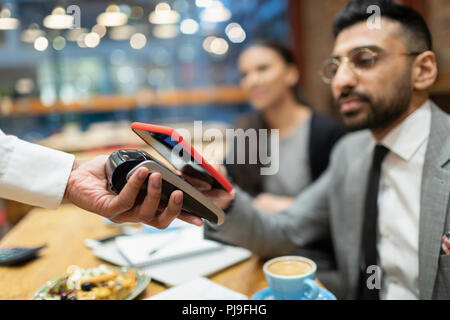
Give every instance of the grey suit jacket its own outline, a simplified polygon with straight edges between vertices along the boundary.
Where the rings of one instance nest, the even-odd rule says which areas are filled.
[[[367,130],[348,135],[335,147],[329,167],[319,180],[300,195],[289,209],[276,215],[268,215],[259,211],[251,205],[251,198],[240,190],[236,190],[236,198],[233,207],[222,226],[208,225],[205,229],[205,236],[210,239],[245,247],[264,258],[294,254],[296,249],[325,237],[332,237],[339,271],[346,299],[356,299],[359,286],[359,275],[361,256],[361,239],[364,201],[369,169],[372,157],[371,133]],[[430,137],[423,170],[419,244],[419,286],[421,299],[450,299],[450,256],[441,255],[441,238],[450,229],[449,208],[450,188],[450,117],[432,103],[432,117]]]

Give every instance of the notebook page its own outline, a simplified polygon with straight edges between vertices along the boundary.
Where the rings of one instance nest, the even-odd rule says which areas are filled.
[[[227,288],[216,283],[204,277],[199,277],[181,285],[173,287],[146,300],[248,300],[248,297],[240,293]]]
[[[132,265],[137,267],[151,265],[157,263],[194,255],[223,249],[223,245],[217,242],[203,239],[203,232],[201,228],[188,228],[166,233],[148,234],[141,234],[132,236],[120,237],[115,240],[117,248],[127,261]]]

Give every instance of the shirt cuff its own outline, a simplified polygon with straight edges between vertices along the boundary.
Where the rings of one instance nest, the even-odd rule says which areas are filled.
[[[235,197],[230,203],[228,207],[224,210],[225,214],[225,220],[223,224],[219,226],[219,225],[212,223],[207,221],[206,225],[207,224],[210,230],[225,230],[229,228],[235,228],[235,220],[239,218],[242,212],[247,212],[252,209],[252,202],[250,197],[238,187],[234,187]]]
[[[73,155],[16,139],[13,145],[12,151],[0,177],[0,197],[36,206],[52,209],[57,209],[61,203],[64,195],[68,179],[73,167],[74,157]]]

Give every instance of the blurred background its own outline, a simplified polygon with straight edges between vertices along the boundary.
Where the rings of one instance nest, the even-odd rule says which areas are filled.
[[[334,16],[348,0],[210,0],[70,1],[17,0],[0,2],[0,127],[5,133],[16,135],[26,140],[70,152],[80,152],[141,143],[129,130],[129,123],[133,121],[166,124],[177,126],[199,120],[216,127],[232,126],[237,116],[250,110],[245,97],[239,88],[240,75],[236,67],[237,57],[244,47],[256,39],[276,39],[294,49],[301,73],[301,86],[310,106],[315,110],[334,116],[329,89],[321,80],[318,73],[322,63],[332,50],[333,42],[331,27]],[[440,77],[433,90],[433,99],[443,107],[450,107],[450,43],[447,38],[450,31],[450,0],[403,0],[426,16],[432,31],[440,68]]]
[[[233,122],[236,114],[247,110],[245,99],[238,86],[240,78],[236,65],[237,56],[246,45],[256,39],[276,39],[293,48],[302,72],[302,87],[312,107],[329,114],[334,114],[330,104],[329,90],[320,80],[318,73],[321,63],[328,55],[332,47],[331,25],[334,15],[348,1],[344,0],[313,1],[309,0],[173,0],[122,1],[114,3],[110,1],[60,1],[25,0],[1,2],[0,17],[0,126],[4,131],[30,141],[39,141],[63,129],[67,123],[79,125],[80,130],[86,130],[92,123],[104,121],[158,121],[213,120]],[[450,65],[449,42],[446,36],[450,30],[450,0],[436,0],[432,1],[403,1],[415,7],[427,17],[433,32],[441,70],[441,77],[434,90],[435,99],[448,101]]]
[[[245,98],[238,88],[240,77],[236,67],[237,55],[251,38],[277,38],[290,44],[292,38],[289,21],[287,17],[289,2],[276,0],[226,1],[200,0],[148,1],[123,1],[116,3],[109,1],[35,1],[3,2],[0,21],[0,27],[5,26],[0,33],[0,73],[1,117],[0,126],[4,131],[31,141],[39,140],[63,129],[69,123],[85,130],[93,123],[101,121],[127,121],[156,122],[202,120],[216,120],[232,122],[234,114],[245,109]]]

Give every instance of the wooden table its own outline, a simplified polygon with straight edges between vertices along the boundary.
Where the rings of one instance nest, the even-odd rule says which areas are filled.
[[[91,251],[84,244],[85,238],[101,238],[118,233],[120,228],[105,225],[100,216],[84,211],[70,204],[63,204],[58,211],[51,211],[43,209],[34,209],[13,228],[0,242],[0,248],[21,246],[34,247],[46,244],[47,248],[41,251],[41,257],[25,265],[16,267],[0,267],[0,300],[7,299],[31,299],[36,291],[46,282],[63,274],[69,265],[77,265],[84,268],[95,267],[104,262],[94,256]],[[238,264],[209,277],[213,281],[250,297],[255,293],[267,286],[262,269],[263,262],[255,256],[248,260]],[[164,285],[151,281],[146,290],[137,298],[142,299],[159,293],[167,289]]]

